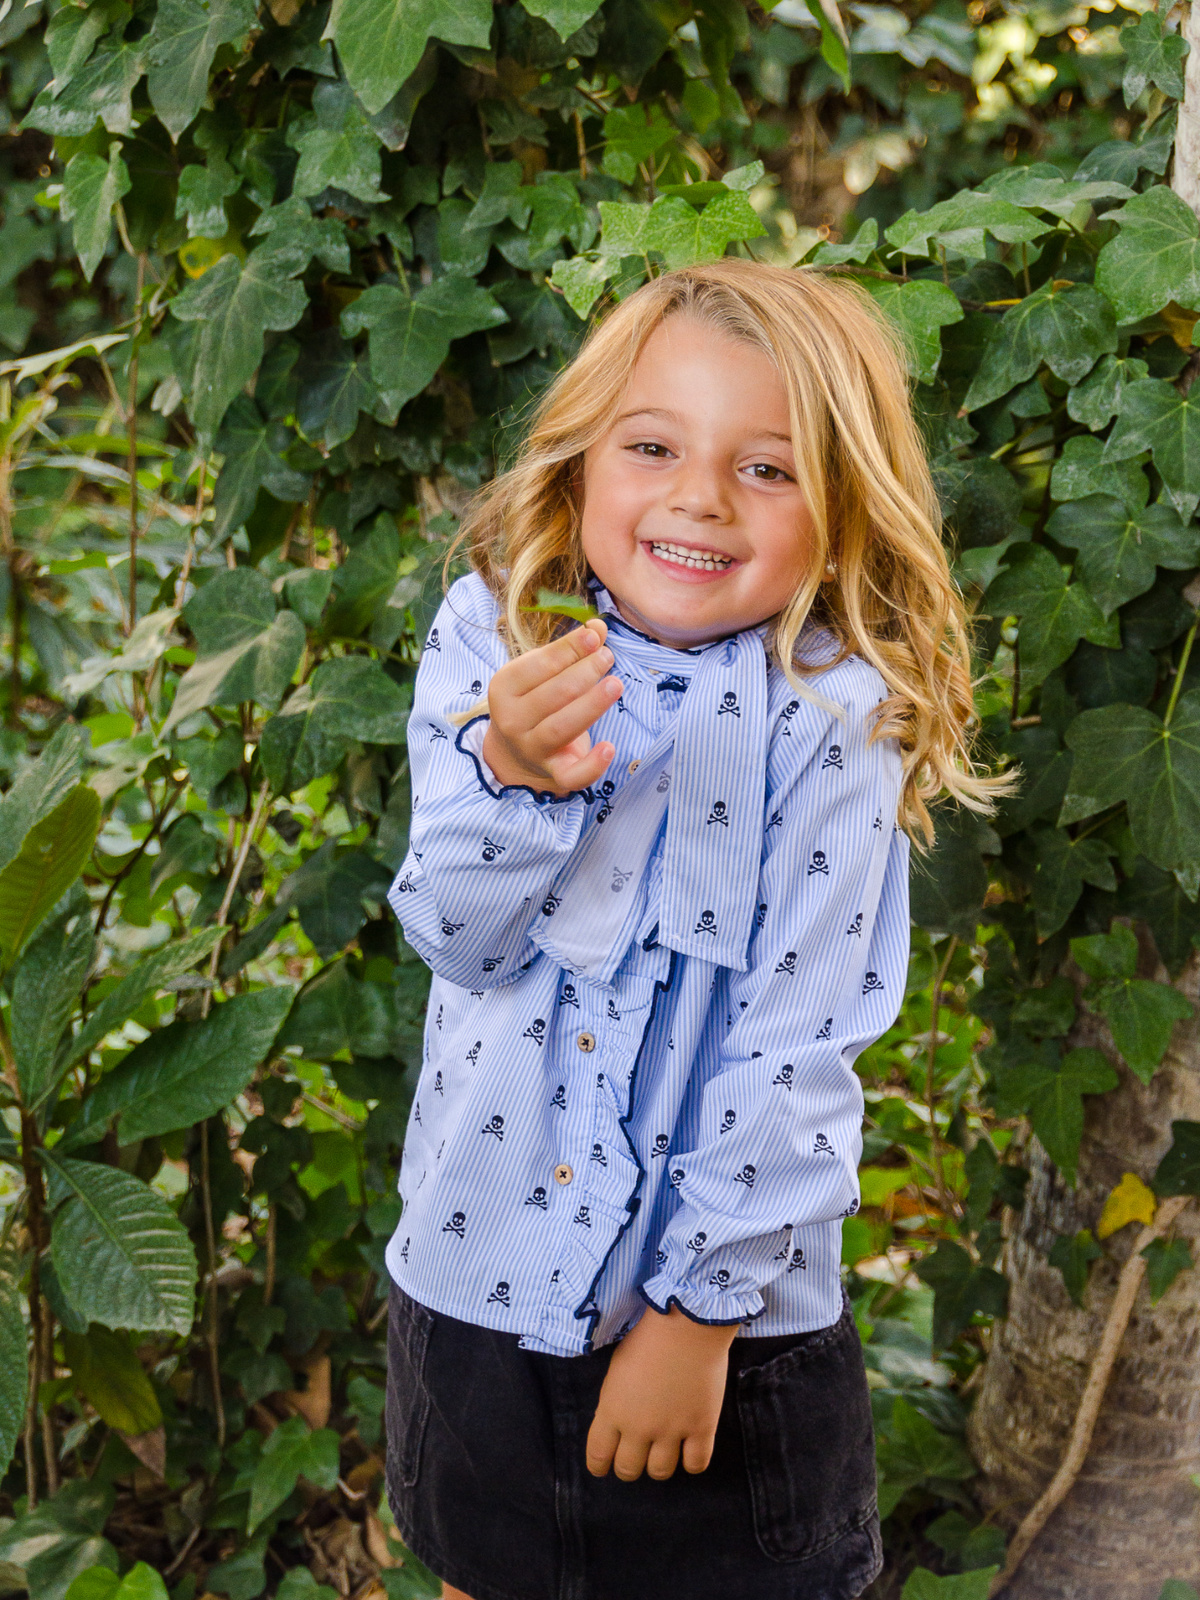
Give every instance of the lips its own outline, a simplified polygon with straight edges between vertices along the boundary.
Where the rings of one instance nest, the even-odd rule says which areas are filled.
[[[670,564],[692,571],[727,571],[734,563],[733,558],[721,552],[667,541],[649,541],[649,549],[655,557]]]

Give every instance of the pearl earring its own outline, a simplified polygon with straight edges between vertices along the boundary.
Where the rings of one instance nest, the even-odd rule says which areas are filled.
[[[835,578],[837,574],[837,566],[831,561],[826,564],[824,577],[827,581]]]

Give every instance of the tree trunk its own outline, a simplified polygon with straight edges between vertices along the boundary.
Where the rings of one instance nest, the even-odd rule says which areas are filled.
[[[982,1472],[980,1498],[999,1524],[1012,1529],[1043,1491],[1062,1459],[1090,1363],[1112,1302],[1117,1276],[1140,1228],[1131,1223],[1103,1244],[1104,1258],[1094,1262],[1082,1310],[1071,1302],[1060,1274],[1046,1259],[1056,1237],[1096,1228],[1107,1195],[1129,1170],[1148,1182],[1171,1140],[1172,1119],[1200,1120],[1200,1018],[1178,1025],[1172,1047],[1148,1087],[1120,1065],[1121,1086],[1107,1094],[1087,1098],[1077,1189],[1070,1189],[1036,1140],[1031,1141],[1032,1176],[1023,1213],[1011,1215],[1001,1264],[1011,1283],[1009,1316],[997,1326],[968,1433]],[[1033,1544],[1005,1594],[1005,1600],[1155,1600],[1169,1577],[1200,1584],[1200,1494],[1189,1476],[1200,1471],[1200,1269],[1181,1273],[1155,1307],[1143,1282],[1103,1404],[1089,1454],[1075,1484]],[[1119,1062],[1104,1023],[1082,1011],[1071,1045],[1095,1044]],[[1200,1207],[1188,1206],[1175,1229],[1200,1261]],[[1146,938],[1140,975],[1170,981]],[[1200,958],[1193,959],[1177,986],[1196,1001]]]
[[[1185,66],[1186,79],[1185,98],[1179,109],[1171,185],[1195,212],[1200,213],[1200,2],[1184,6],[1181,21],[1181,33],[1191,47]]]

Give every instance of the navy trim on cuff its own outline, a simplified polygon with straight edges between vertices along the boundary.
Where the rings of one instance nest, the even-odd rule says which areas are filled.
[[[497,799],[516,793],[526,793],[539,806],[568,802],[588,795],[588,790],[572,791],[564,795],[559,795],[549,791],[538,791],[527,785],[503,785],[497,790],[488,782],[480,758],[471,750],[463,746],[462,740],[467,731],[478,722],[488,720],[484,713],[462,726],[455,740],[455,748],[470,759],[474,764],[478,781],[482,790]]]
[[[765,1304],[758,1312],[725,1319],[707,1319],[699,1316],[683,1305],[676,1294],[669,1295],[665,1306],[661,1306],[648,1295],[644,1287],[639,1285],[636,1291],[650,1308],[663,1315],[667,1314],[672,1307],[678,1308],[685,1317],[697,1324],[705,1326],[737,1326],[755,1321],[766,1312]]]

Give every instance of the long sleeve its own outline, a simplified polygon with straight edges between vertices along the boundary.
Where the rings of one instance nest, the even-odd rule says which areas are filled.
[[[697,1143],[671,1158],[670,1182],[680,1202],[659,1243],[655,1274],[640,1291],[660,1311],[673,1303],[698,1320],[726,1324],[751,1319],[763,1310],[762,1288],[773,1278],[807,1265],[793,1231],[856,1211],[863,1097],[853,1064],[860,1051],[890,1026],[903,997],[908,957],[907,838],[895,828],[902,765],[893,741],[867,741],[880,680],[861,663],[848,663],[821,680],[822,691],[849,706],[846,727],[806,703],[792,704],[786,736],[772,745],[777,785],[768,792],[757,921],[747,972],[717,972],[712,1003],[723,1014],[724,1037],[712,1060],[697,1063],[702,1086]]]
[[[407,737],[414,804],[409,849],[388,897],[408,940],[435,973],[461,987],[480,991],[509,981],[538,953],[526,934],[552,882],[577,843],[585,812],[584,798],[539,796],[527,788],[500,786],[481,756],[484,720],[457,730],[447,717],[467,709],[484,694],[491,677],[508,658],[495,630],[496,604],[480,579],[472,575],[453,584],[434,621],[418,671]]]

